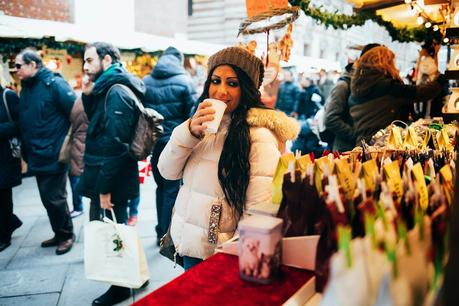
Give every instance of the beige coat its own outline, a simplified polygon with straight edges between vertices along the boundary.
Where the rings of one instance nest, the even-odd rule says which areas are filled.
[[[201,140],[192,136],[189,130],[187,121],[175,128],[169,141],[159,158],[158,169],[163,177],[170,180],[184,179],[177,197],[171,223],[171,235],[179,255],[205,259],[214,253],[216,245],[208,243],[208,235],[210,211],[213,203],[219,198],[224,199],[224,194],[218,180],[218,164],[230,122],[230,117],[225,115],[218,131],[215,135],[208,136]],[[299,131],[299,125],[295,120],[278,111],[266,109],[254,109],[249,110],[247,121],[250,127],[251,148],[249,158],[251,167],[249,183],[246,196],[246,209],[255,203],[271,202],[271,182],[281,153],[285,148],[285,142],[296,137]],[[232,210],[226,201],[223,202],[219,226],[218,243],[221,243],[233,237],[239,221],[234,219]]]

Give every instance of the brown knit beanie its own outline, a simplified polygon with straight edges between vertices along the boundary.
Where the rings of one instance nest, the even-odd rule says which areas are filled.
[[[227,64],[236,66],[246,73],[248,77],[252,80],[254,84],[257,89],[259,88],[263,80],[264,72],[264,67],[262,61],[257,57],[246,50],[242,48],[238,47],[229,47],[219,51],[210,57],[208,61],[208,73],[218,66]]]

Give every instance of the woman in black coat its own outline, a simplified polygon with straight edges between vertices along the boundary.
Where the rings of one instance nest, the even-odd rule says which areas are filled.
[[[11,243],[11,238],[13,231],[22,225],[22,223],[17,216],[13,214],[13,207],[12,188],[21,184],[21,159],[13,156],[9,141],[12,137],[19,136],[18,116],[19,100],[17,95],[14,91],[0,87],[1,100],[0,105],[0,252],[7,248]]]

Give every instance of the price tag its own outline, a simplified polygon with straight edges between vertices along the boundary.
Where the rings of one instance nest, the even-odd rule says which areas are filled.
[[[378,172],[378,168],[375,160],[373,159],[367,161],[362,164],[362,169],[363,177],[365,181],[365,185],[367,189],[371,190],[372,192],[374,191],[376,186],[375,181],[376,176]]]
[[[335,167],[340,185],[343,189],[345,193],[348,200],[352,200],[356,187],[356,179],[353,175],[351,171],[350,166],[347,159],[340,159],[335,162]]]
[[[388,185],[391,192],[396,194],[398,202],[399,204],[401,200],[403,195],[403,185],[400,173],[400,167],[398,163],[398,161],[394,161],[384,166],[384,172],[386,176],[386,180]]]
[[[428,206],[429,200],[428,196],[428,192],[424,177],[424,175],[422,167],[420,163],[416,163],[412,168],[411,170],[416,180],[415,185],[420,197],[419,200],[420,205],[423,210],[426,210]]]

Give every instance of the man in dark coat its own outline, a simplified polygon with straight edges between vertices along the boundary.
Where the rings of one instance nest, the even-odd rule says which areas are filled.
[[[292,115],[294,113],[297,99],[300,92],[300,88],[296,83],[291,72],[287,70],[284,73],[284,82],[280,85],[275,106],[275,108],[282,111],[288,115]]]
[[[189,118],[191,110],[197,98],[195,89],[189,76],[187,75],[183,65],[184,58],[182,53],[174,47],[168,47],[160,58],[152,73],[144,78],[146,89],[146,93],[144,103],[149,107],[153,108],[164,116],[163,126],[164,128],[164,134],[158,141],[152,153],[151,161],[153,174],[157,186],[156,195],[156,204],[158,223],[156,226],[157,242],[168,230],[170,223],[173,206],[180,186],[180,180],[173,181],[164,179],[160,174],[157,167],[159,156],[166,145],[174,128]]]
[[[40,197],[47,211],[52,228],[56,236],[41,243],[42,247],[57,246],[56,254],[60,255],[67,252],[72,248],[74,240],[73,227],[67,202],[67,193],[66,188],[68,165],[58,162],[59,152],[70,126],[69,118],[76,96],[67,82],[58,74],[52,72],[43,66],[41,57],[35,50],[25,49],[18,54],[16,58],[17,75],[21,80],[22,88],[20,96],[19,121],[21,133],[23,158],[27,163],[29,173],[36,176]]]
[[[79,188],[82,195],[91,198],[90,211],[90,220],[100,220],[102,209],[113,209],[118,223],[126,223],[128,200],[136,198],[139,194],[139,185],[137,161],[129,155],[129,145],[134,134],[139,115],[139,110],[132,95],[135,94],[139,99],[144,96],[145,88],[141,80],[127,72],[120,62],[120,51],[109,43],[98,42],[87,45],[84,56],[84,65],[85,79],[83,83],[83,93],[82,98],[85,111],[89,120],[84,157],[84,170],[80,179]],[[93,301],[93,305],[112,305],[127,299],[130,295],[130,289],[112,285],[108,291]],[[108,217],[112,217],[109,212]]]
[[[0,101],[0,252],[7,248],[11,243],[11,237],[14,230],[23,224],[13,212],[13,205],[12,188],[21,184],[21,161],[20,157],[13,157],[9,141],[13,137],[19,137],[19,126],[18,122],[19,110],[19,99],[17,95],[14,91],[6,89],[0,86],[0,94],[2,101]]]

